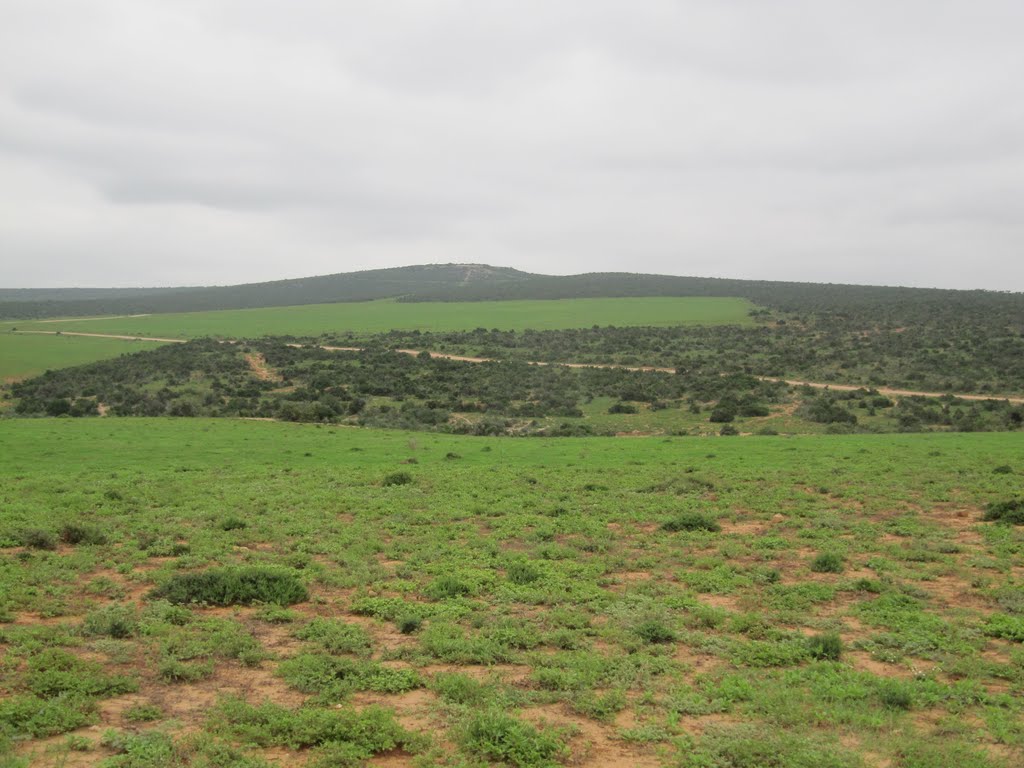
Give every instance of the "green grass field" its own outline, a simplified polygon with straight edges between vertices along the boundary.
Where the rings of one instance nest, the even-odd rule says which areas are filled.
[[[0,333],[0,381],[8,381],[38,375],[47,370],[82,364],[115,357],[124,354],[153,348],[160,345],[156,343],[85,337],[65,337]]]
[[[475,438],[231,420],[38,420],[4,421],[0,439],[0,765],[223,766],[666,766],[677,768],[985,768],[1018,766],[1024,759],[1024,528],[982,521],[984,506],[1024,495],[1024,444],[1013,434],[604,439]]]
[[[688,298],[664,298],[660,297],[454,303],[399,303],[393,300],[157,315],[106,319],[74,320],[58,323],[17,323],[18,328],[42,330],[62,330],[159,337],[190,338],[209,336],[251,338],[269,335],[314,336],[324,333],[345,331],[384,332],[392,329],[463,330],[481,327],[506,330],[579,328],[597,325],[646,325],[663,326],[713,324],[751,324],[748,312],[755,306],[743,299],[694,297]]]

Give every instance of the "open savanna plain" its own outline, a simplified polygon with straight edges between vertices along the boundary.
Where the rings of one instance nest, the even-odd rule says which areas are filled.
[[[77,365],[117,357],[123,354],[154,348],[160,344],[152,342],[83,337],[68,337],[48,335],[21,335],[9,333],[0,333],[0,382],[6,382],[38,375],[48,370]]]
[[[694,297],[657,297],[649,298],[594,298],[543,300],[402,303],[392,299],[373,301],[119,317],[77,319],[62,321],[10,322],[20,330],[71,331],[138,336],[184,338],[210,337],[231,338],[253,338],[263,336],[315,336],[326,333],[348,332],[377,333],[395,329],[445,331],[497,328],[503,330],[542,330],[612,325],[623,326],[753,325],[749,313],[755,305],[742,298]]]
[[[674,766],[679,768],[1014,767],[1024,762],[1024,528],[984,520],[985,512],[1024,494],[1024,447],[1016,433],[721,438],[489,438],[224,419],[29,419],[4,421],[0,439],[0,766],[485,766]]]

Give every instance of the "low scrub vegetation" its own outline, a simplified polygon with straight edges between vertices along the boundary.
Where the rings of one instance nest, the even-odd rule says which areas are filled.
[[[263,567],[247,567],[243,568],[216,569],[173,576],[150,593],[153,598],[163,599],[173,604],[197,603],[217,606],[244,605],[255,603],[271,603],[279,605],[291,605],[308,599],[307,590],[294,574],[282,569]]]

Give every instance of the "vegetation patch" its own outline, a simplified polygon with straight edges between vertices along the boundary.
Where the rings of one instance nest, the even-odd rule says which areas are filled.
[[[983,520],[992,521],[1016,525],[1024,525],[1024,497],[995,502],[992,502],[987,505]]]
[[[282,568],[254,567],[215,569],[200,572],[176,575],[151,592],[151,597],[166,600],[173,604],[197,603],[218,606],[270,603],[280,605],[289,605],[305,601],[308,597],[307,590],[294,574]]]

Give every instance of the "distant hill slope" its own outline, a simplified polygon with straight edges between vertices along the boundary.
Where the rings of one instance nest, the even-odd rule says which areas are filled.
[[[892,324],[921,322],[939,314],[1024,330],[1024,294],[977,291],[743,280],[623,273],[595,273],[566,276],[550,276],[479,264],[448,264],[411,266],[233,286],[162,289],[110,289],[110,293],[90,289],[44,290],[20,294],[32,300],[15,300],[16,291],[0,291],[0,318],[13,319],[202,311],[361,301],[390,298],[406,302],[664,296],[704,296],[745,298],[756,304],[795,314],[827,314],[836,323],[854,317]]]
[[[61,316],[91,316],[111,314],[164,313],[364,301],[404,296],[421,291],[438,291],[457,301],[458,290],[479,284],[496,287],[502,284],[524,280],[534,276],[514,269],[475,264],[447,264],[401,267],[240,285],[191,288],[138,289],[40,289],[0,290],[0,319],[28,319]]]

